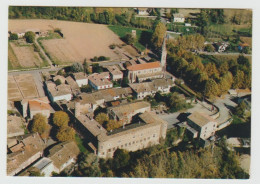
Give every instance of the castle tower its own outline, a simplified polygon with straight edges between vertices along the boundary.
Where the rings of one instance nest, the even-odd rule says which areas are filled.
[[[165,36],[163,41],[162,48],[161,61],[161,65],[164,73],[166,70],[166,59],[167,55],[166,42],[167,37]]]

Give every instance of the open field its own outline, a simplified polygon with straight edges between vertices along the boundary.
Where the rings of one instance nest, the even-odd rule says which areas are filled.
[[[25,68],[36,67],[41,66],[43,62],[38,53],[34,51],[34,49],[32,45],[20,45],[16,42],[10,42],[8,48],[8,55],[10,63],[8,63],[12,66],[8,67],[13,69],[20,68]]]
[[[54,63],[57,64],[64,64],[74,62],[79,62],[83,60],[83,59],[77,51],[77,50],[72,47],[68,42],[66,39],[51,39],[47,40],[42,40],[41,42],[46,52]]]
[[[145,50],[145,45],[142,43],[149,43],[150,38],[152,34],[153,33],[149,30],[146,30],[134,28],[128,27],[118,26],[110,25],[109,28],[110,29],[122,39],[127,33],[131,33],[133,31],[131,30],[136,30],[137,43],[136,41],[134,44],[134,45],[138,50],[143,51]]]
[[[26,98],[38,98],[39,96],[35,83],[34,78],[31,74],[22,74],[20,75],[8,75],[8,99],[11,101],[19,101]]]
[[[85,57],[89,60],[95,56],[101,56],[101,55],[112,58],[110,60],[120,60],[119,56],[110,49],[108,45],[115,44],[122,44],[122,42],[117,35],[116,35],[104,25],[65,21],[49,20],[34,19],[32,20],[9,20],[9,30],[14,31],[24,29],[54,30],[56,28],[60,28],[64,36],[64,41],[50,40],[44,41],[47,47],[51,49],[56,49],[56,53],[53,52],[54,57],[59,58],[63,53],[68,52],[72,53],[65,53],[71,57],[75,56],[77,50],[77,58],[70,61],[73,62],[77,59],[81,59],[82,63]],[[63,46],[57,46],[62,42],[63,42],[67,45]]]

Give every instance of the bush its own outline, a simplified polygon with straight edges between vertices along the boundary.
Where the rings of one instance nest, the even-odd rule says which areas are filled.
[[[83,65],[80,63],[77,62],[73,64],[70,69],[71,69],[71,72],[75,73],[79,72],[83,72]]]
[[[34,43],[33,45],[35,53],[36,52],[40,52],[40,48]]]
[[[135,40],[135,38],[131,35],[133,34],[128,33],[128,35],[127,33],[123,39],[128,45],[130,45],[134,44]]]
[[[9,39],[10,40],[18,40],[18,35],[15,33],[11,33]]]
[[[58,79],[54,82],[56,85],[57,86],[61,84],[61,80],[59,79]]]
[[[34,43],[35,37],[35,33],[31,32],[33,31],[29,31],[25,33],[25,36],[26,42],[30,43]]]
[[[207,44],[204,49],[204,51],[209,52],[214,52],[215,50],[214,46],[210,44]]]
[[[111,49],[115,49],[116,46],[113,44],[112,44],[108,47]]]
[[[92,92],[92,87],[88,84],[89,85],[84,85],[80,88],[81,92],[83,92],[87,93]]]
[[[106,61],[110,59],[109,57],[101,56],[99,58],[98,56],[98,61]]]

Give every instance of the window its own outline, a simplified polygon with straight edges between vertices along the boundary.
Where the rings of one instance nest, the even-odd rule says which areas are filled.
[[[127,143],[126,142],[125,147],[127,147]]]
[[[157,136],[155,135],[157,134],[153,134],[153,137]]]
[[[135,141],[133,141],[133,144],[135,144]]]
[[[108,149],[108,152],[111,152],[111,149]]]

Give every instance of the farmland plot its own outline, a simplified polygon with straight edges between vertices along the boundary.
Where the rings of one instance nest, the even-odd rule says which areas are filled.
[[[10,43],[9,59],[11,63],[14,68],[20,66],[25,68],[36,67],[41,66],[42,62],[43,62],[38,53],[33,51],[35,50],[33,48],[31,45],[21,46],[20,46],[13,42]]]

